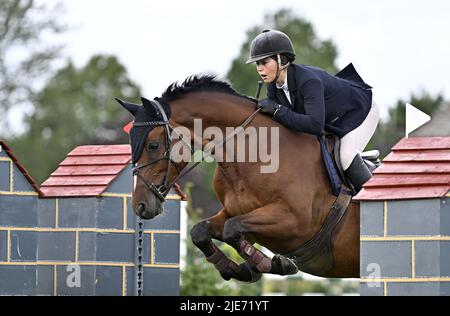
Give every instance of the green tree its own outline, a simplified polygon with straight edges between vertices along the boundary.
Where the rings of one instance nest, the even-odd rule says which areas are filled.
[[[34,0],[1,0],[0,5],[0,124],[2,133],[8,134],[8,127],[7,114],[10,108],[31,100],[38,90],[39,82],[46,78],[51,63],[60,53],[62,46],[46,43],[42,38],[62,33],[66,28],[59,23],[57,18],[62,12],[62,6],[58,4],[52,7],[42,4],[38,6]]]
[[[242,45],[239,55],[232,62],[231,67],[226,76],[235,89],[246,95],[254,95],[256,90],[257,82],[259,79],[254,64],[248,65],[244,63],[248,59],[251,40],[264,29],[276,29],[285,33],[291,38],[296,54],[296,62],[309,65],[320,67],[332,73],[337,71],[335,60],[337,56],[337,50],[334,44],[329,40],[322,40],[318,38],[311,23],[302,18],[295,15],[288,9],[282,9],[273,14],[266,15],[262,25],[257,25],[249,29],[246,33],[247,39]],[[261,91],[261,96],[265,95],[265,91]]]
[[[129,114],[114,101],[114,96],[136,101],[140,94],[139,87],[129,79],[126,69],[114,56],[106,56],[98,55],[92,57],[85,66],[78,69],[70,61],[51,78],[43,90],[36,96],[34,104],[35,108],[34,112],[26,117],[27,132],[12,141],[11,145],[37,182],[45,180],[56,167],[75,146],[86,144],[128,143],[128,137],[120,128],[130,120]]]

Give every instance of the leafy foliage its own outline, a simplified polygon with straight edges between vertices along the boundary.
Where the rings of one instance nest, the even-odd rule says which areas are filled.
[[[0,5],[0,123],[2,133],[9,134],[8,129],[7,113],[12,107],[31,100],[39,89],[39,85],[47,76],[51,63],[59,56],[62,46],[48,43],[43,40],[44,36],[49,38],[63,32],[67,29],[59,23],[56,17],[61,14],[63,8],[59,5],[52,7],[45,5],[37,5],[35,0],[1,0]]]
[[[114,97],[137,100],[140,93],[138,86],[129,79],[125,68],[115,57],[98,55],[92,57],[83,68],[77,69],[70,61],[51,78],[43,90],[36,96],[34,104],[35,108],[34,112],[26,117],[27,132],[12,141],[13,148],[37,182],[43,182],[49,175],[74,147],[85,144],[95,144],[128,143],[128,136],[120,129],[131,119],[126,111],[114,101]]]

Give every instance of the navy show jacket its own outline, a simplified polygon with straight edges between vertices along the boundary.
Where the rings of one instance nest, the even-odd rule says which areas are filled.
[[[334,76],[319,68],[311,66],[292,64],[288,67],[287,76],[288,87],[292,104],[288,101],[283,90],[277,88],[275,82],[268,85],[267,90],[268,98],[282,105],[275,115],[274,119],[289,128],[299,132],[321,135],[324,130],[341,137],[357,127],[363,122],[370,110],[372,102],[372,87],[365,83],[351,63]]]

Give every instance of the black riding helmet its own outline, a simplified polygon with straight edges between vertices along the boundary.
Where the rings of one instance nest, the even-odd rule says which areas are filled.
[[[255,38],[251,43],[249,59],[246,62],[246,64],[252,63],[266,58],[274,55],[281,54],[285,55],[291,63],[295,58],[295,54],[292,43],[290,39],[287,35],[282,32],[274,30],[265,30],[257,36]]]

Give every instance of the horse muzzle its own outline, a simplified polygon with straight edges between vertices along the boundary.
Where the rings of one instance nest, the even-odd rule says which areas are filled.
[[[151,198],[153,199],[147,199],[146,201],[142,201],[138,202],[134,208],[136,215],[143,219],[151,219],[157,216],[162,213],[163,209],[162,203],[161,203],[159,199],[155,198]]]

